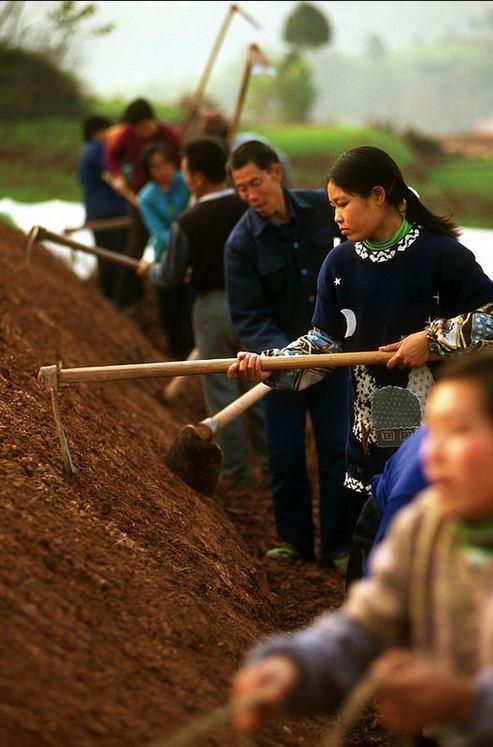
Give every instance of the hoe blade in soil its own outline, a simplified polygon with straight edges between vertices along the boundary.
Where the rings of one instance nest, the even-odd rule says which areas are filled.
[[[218,445],[201,437],[196,427],[192,425],[186,425],[181,430],[178,436],[170,448],[164,460],[166,465],[188,485],[204,495],[213,496],[221,471],[223,456],[222,451]]]

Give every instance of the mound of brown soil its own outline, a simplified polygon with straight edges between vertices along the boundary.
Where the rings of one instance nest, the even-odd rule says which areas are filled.
[[[135,325],[114,311],[92,286],[85,285],[38,245],[32,266],[24,260],[25,236],[0,224],[1,275],[0,284],[0,449],[1,493],[0,600],[1,619],[0,730],[4,747],[143,745],[149,740],[174,729],[225,700],[231,674],[250,642],[270,629],[298,624],[340,598],[340,583],[315,566],[297,565],[284,572],[256,562],[271,533],[269,498],[265,491],[241,496],[233,492],[212,500],[195,493],[164,466],[163,457],[181,427],[191,417],[196,420],[201,407],[196,386],[174,411],[161,402],[162,380],[65,387],[61,392],[62,416],[78,474],[64,476],[48,395],[35,379],[40,366],[62,360],[64,367],[159,360],[159,356]],[[314,744],[320,724],[300,722],[268,731],[259,743],[267,745]],[[238,738],[225,729],[201,744],[238,745]],[[295,604],[291,586],[302,596]],[[375,744],[371,736],[357,744]]]

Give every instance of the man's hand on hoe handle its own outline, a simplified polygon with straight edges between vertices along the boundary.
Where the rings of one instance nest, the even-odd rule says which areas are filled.
[[[234,718],[233,725],[238,731],[246,733],[256,732],[279,713],[293,689],[298,679],[298,670],[296,664],[286,656],[272,656],[257,663],[247,665],[238,671],[233,679],[232,694],[232,702],[242,700],[258,693],[262,695],[262,703],[242,709]]]
[[[255,353],[240,351],[237,355],[237,361],[230,366],[227,372],[228,379],[239,379],[246,382],[262,382],[270,376],[270,372],[263,371],[261,365],[262,357]]]

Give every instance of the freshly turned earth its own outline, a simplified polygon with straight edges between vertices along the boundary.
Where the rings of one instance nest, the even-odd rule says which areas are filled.
[[[302,625],[323,609],[340,606],[343,586],[338,576],[313,564],[278,565],[262,557],[274,536],[269,494],[263,487],[240,492],[220,486],[214,498],[205,497],[188,487],[164,465],[165,456],[182,426],[204,417],[199,383],[192,379],[183,396],[173,405],[163,403],[164,380],[69,386],[60,391],[62,417],[77,473],[65,476],[48,393],[37,381],[38,368],[61,361],[65,367],[156,361],[163,357],[133,321],[119,314],[100,295],[94,283],[84,284],[37,244],[31,266],[24,258],[25,235],[0,223],[0,473],[1,477],[0,572],[0,730],[2,747],[138,746],[170,733],[226,700],[231,676],[249,644],[268,632]],[[279,722],[255,740],[258,745],[313,745],[331,722],[330,718]],[[371,715],[348,743],[356,746],[389,744]],[[229,729],[219,730],[198,745],[239,745],[242,741]]]

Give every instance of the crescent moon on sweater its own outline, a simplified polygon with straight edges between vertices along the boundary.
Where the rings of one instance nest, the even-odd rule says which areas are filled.
[[[347,330],[346,328],[345,338],[349,338],[355,333],[357,326],[357,322],[355,314],[351,309],[341,309],[341,313],[344,315],[346,322]]]

